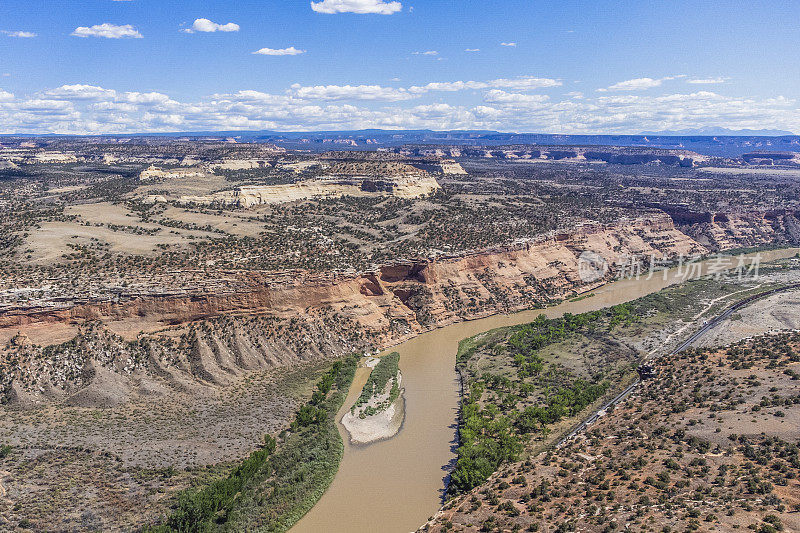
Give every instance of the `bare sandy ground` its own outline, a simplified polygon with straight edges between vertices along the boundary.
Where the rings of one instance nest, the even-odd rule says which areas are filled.
[[[242,236],[257,237],[260,233],[264,231],[264,223],[253,220],[250,217],[222,210],[222,214],[215,214],[203,213],[186,209],[171,206],[164,210],[162,217],[166,219],[176,220],[180,222],[202,226],[209,225],[214,228],[230,234]]]
[[[405,405],[404,392],[402,388],[397,398],[388,408],[373,415],[362,418],[350,411],[346,412],[341,421],[350,436],[350,442],[354,444],[366,444],[390,438],[397,434],[401,427],[405,416]],[[388,393],[372,398],[367,405],[380,403],[387,398]],[[402,377],[398,371],[398,387],[402,382]]]
[[[780,293],[765,299],[754,302],[736,313],[715,328],[699,341],[698,346],[708,347],[728,345],[743,339],[771,332],[800,329],[800,291],[791,291],[784,293]]]

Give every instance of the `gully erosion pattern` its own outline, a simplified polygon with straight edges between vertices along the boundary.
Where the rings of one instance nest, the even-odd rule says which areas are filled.
[[[459,395],[457,376],[454,367],[459,341],[487,330],[532,321],[541,313],[553,318],[566,312],[578,314],[626,302],[658,291],[685,279],[673,269],[665,276],[617,281],[593,290],[594,297],[564,303],[542,310],[524,311],[510,315],[501,315],[450,325],[421,335],[390,349],[400,353],[400,368],[403,373],[406,403],[406,417],[400,432],[393,438],[366,446],[350,445],[345,428],[338,426],[346,445],[337,477],[315,507],[292,529],[292,533],[351,533],[379,531],[405,533],[416,529],[435,513],[441,504],[446,477],[453,463]],[[360,393],[368,374],[368,369],[359,369],[338,419],[348,410]],[[761,252],[761,260],[765,261],[794,256],[797,249]],[[703,263],[705,270],[712,264],[710,260]]]

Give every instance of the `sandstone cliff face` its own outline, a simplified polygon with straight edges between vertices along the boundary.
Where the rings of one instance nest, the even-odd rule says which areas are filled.
[[[758,213],[733,216],[719,214],[713,215],[713,220],[691,225],[680,226],[682,230],[700,243],[714,250],[721,250],[752,247],[765,243],[800,242],[800,225],[795,212],[776,212]]]
[[[535,307],[594,287],[605,282],[631,255],[665,258],[774,243],[797,242],[799,225],[793,214],[777,214],[715,217],[714,221],[677,228],[669,215],[661,214],[634,220],[623,220],[612,226],[586,224],[569,232],[557,233],[507,247],[458,256],[396,263],[363,274],[315,276],[301,273],[244,280],[239,290],[221,293],[131,297],[127,300],[87,303],[55,310],[17,309],[0,314],[0,329],[24,331],[28,326],[45,327],[50,323],[96,324],[69,343],[56,348],[38,348],[18,339],[7,346],[2,363],[6,398],[22,404],[47,399],[104,404],[163,387],[200,390],[230,383],[251,370],[288,365],[301,359],[323,358],[395,344],[424,331],[461,320]],[[608,277],[587,283],[579,276],[579,255],[588,249],[610,264]],[[169,329],[139,336],[135,341],[125,341],[111,334],[118,320],[140,320]],[[118,391],[110,397],[104,390]]]
[[[345,196],[394,196],[404,198],[416,198],[433,193],[440,188],[435,178],[427,174],[420,174],[376,179],[363,177],[345,177],[339,178],[329,177],[320,179],[301,181],[292,184],[243,186],[231,191],[225,191],[206,196],[181,196],[180,202],[207,205],[235,206],[246,208],[259,205],[275,204],[302,200],[312,198],[331,198]]]

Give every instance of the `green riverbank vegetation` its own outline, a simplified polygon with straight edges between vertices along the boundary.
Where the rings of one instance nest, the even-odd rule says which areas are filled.
[[[300,407],[291,426],[276,439],[268,435],[264,436],[264,444],[234,468],[227,477],[214,481],[204,487],[187,489],[180,495],[175,509],[162,525],[151,529],[151,533],[179,532],[183,533],[235,531],[272,532],[285,532],[312,508],[332,481],[337,471],[343,451],[343,443],[335,424],[335,415],[343,403],[355,373],[358,357],[353,355],[338,361],[321,377],[310,400]]]
[[[614,347],[603,338],[619,326],[633,323],[637,319],[630,305],[618,305],[607,309],[578,315],[567,314],[551,320],[542,314],[531,323],[490,331],[461,342],[456,362],[465,388],[460,418],[458,458],[456,468],[452,474],[449,490],[454,494],[466,491],[484,482],[501,464],[518,459],[531,436],[547,436],[550,425],[575,416],[602,396],[631,369],[630,362],[636,358],[636,353],[625,347]],[[579,339],[585,343],[587,361],[579,361],[583,354],[567,362],[568,355],[563,351],[545,353],[544,348]],[[601,356],[603,361],[593,360],[592,353]]]
[[[363,388],[359,397],[351,409],[352,415],[359,411],[358,417],[363,418],[376,414],[385,410],[398,398],[400,391],[397,375],[398,375],[400,354],[396,351],[382,357],[372,371]],[[372,399],[378,397],[383,394],[391,381],[391,387],[387,398],[376,405],[368,405]]]

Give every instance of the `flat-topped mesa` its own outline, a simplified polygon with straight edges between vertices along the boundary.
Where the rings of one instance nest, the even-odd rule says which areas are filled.
[[[143,182],[152,181],[158,181],[172,179],[177,179],[203,176],[203,171],[198,168],[184,168],[164,169],[151,165],[151,166],[139,174],[139,180]]]
[[[180,196],[180,202],[185,203],[242,207],[246,208],[258,205],[275,204],[315,198],[332,198],[344,196],[393,196],[403,198],[418,198],[435,192],[440,186],[434,177],[426,173],[419,173],[385,177],[354,176],[350,177],[330,176],[288,184],[243,186],[229,191],[225,191],[203,196]]]
[[[743,154],[741,158],[744,162],[751,165],[784,166],[795,166],[800,165],[800,153],[796,152],[760,150]]]
[[[226,159],[209,163],[205,166],[212,172],[219,170],[245,170],[267,168],[272,167],[272,160],[264,157],[259,159]]]
[[[451,159],[443,159],[440,163],[441,169],[443,174],[460,175],[466,175],[467,173],[459,163]]]
[[[673,166],[690,167],[706,162],[712,158],[689,150],[646,147],[586,146],[559,145],[545,146],[515,145],[487,147],[421,146],[410,145],[391,149],[400,155],[418,157],[459,157],[534,162],[538,161],[589,162],[629,165],[652,164],[660,164]]]

